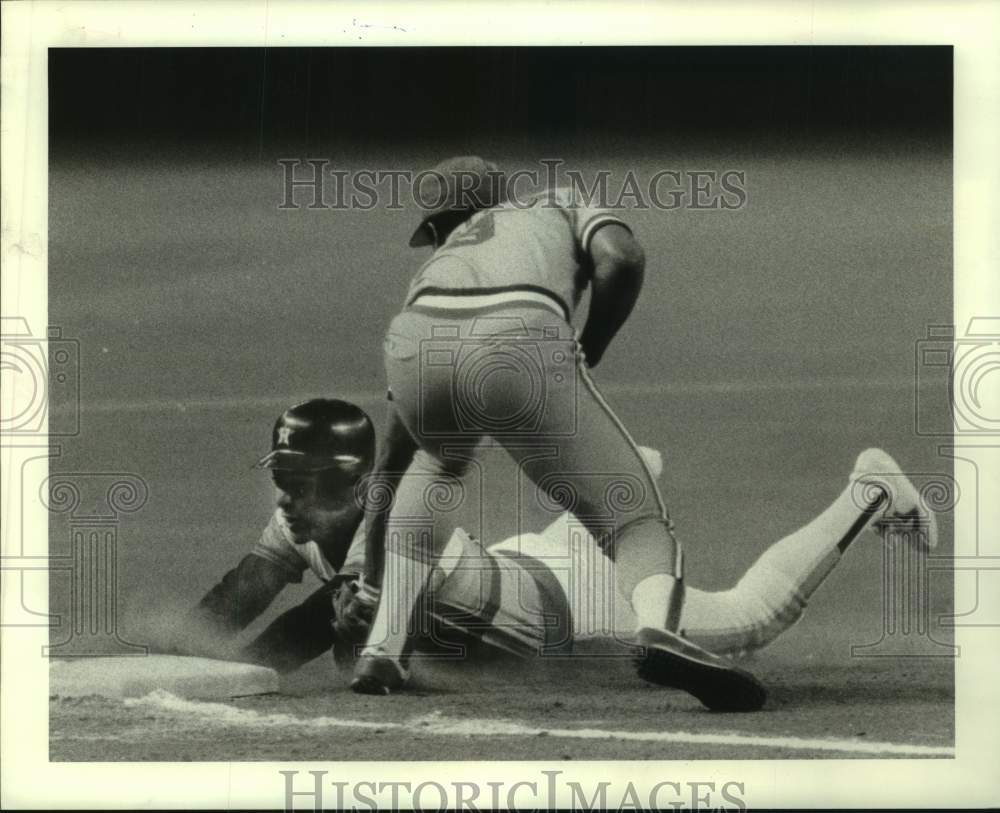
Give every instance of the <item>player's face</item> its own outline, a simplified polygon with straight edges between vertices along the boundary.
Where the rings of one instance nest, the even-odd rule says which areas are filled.
[[[273,479],[278,491],[277,506],[281,510],[296,541],[305,542],[311,540],[318,541],[335,535],[341,528],[345,520],[357,510],[353,497],[353,489],[347,488],[331,492],[320,474],[307,472],[273,471]]]

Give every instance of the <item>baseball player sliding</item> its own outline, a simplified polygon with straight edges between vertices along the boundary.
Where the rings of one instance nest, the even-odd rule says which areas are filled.
[[[316,399],[291,407],[280,415],[273,428],[271,450],[257,465],[270,470],[277,490],[277,507],[256,545],[201,601],[176,632],[171,652],[234,658],[290,672],[332,648],[347,653],[368,630],[365,614],[358,615],[356,597],[371,588],[364,583],[364,510],[355,496],[373,464],[375,437],[369,417],[356,406],[339,400]],[[609,564],[593,538],[570,513],[563,513],[541,532],[517,535],[487,547],[458,528],[447,542],[430,604],[435,625],[414,643],[422,651],[445,654],[471,639],[520,655],[568,651],[576,640],[630,637],[635,621],[628,602],[613,589],[596,589]],[[873,448],[860,455],[846,487],[825,511],[805,526],[769,547],[732,590],[713,592],[688,588],[680,615],[679,635],[717,655],[746,653],[766,646],[801,617],[811,595],[834,568],[850,543],[867,528],[880,529],[885,522],[924,533],[908,535],[912,544],[935,545],[934,516],[924,509],[915,490],[889,455]],[[283,613],[250,643],[239,648],[237,634],[263,612],[287,584],[300,582],[308,569],[322,585],[299,605]],[[653,476],[660,476],[660,456],[655,450],[640,448]]]
[[[333,601],[341,584],[357,580],[364,567],[363,512],[354,496],[357,484],[373,467],[376,441],[374,428],[367,414],[355,405],[340,400],[314,399],[286,409],[273,424],[271,450],[257,462],[257,467],[270,470],[277,493],[277,505],[266,527],[250,552],[211,589],[176,629],[166,635],[165,650],[265,664],[282,672],[292,671],[330,649],[337,639],[332,628]],[[263,613],[288,584],[301,583],[307,569],[317,576],[321,586],[298,606],[282,614],[247,646],[237,646],[237,634]]]

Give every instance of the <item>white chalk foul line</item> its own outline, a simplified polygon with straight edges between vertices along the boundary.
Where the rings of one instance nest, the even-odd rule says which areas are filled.
[[[589,728],[543,728],[500,719],[451,719],[436,713],[411,719],[405,722],[374,722],[325,716],[305,718],[283,713],[264,713],[223,704],[183,699],[162,691],[156,691],[144,697],[124,700],[126,706],[157,709],[174,713],[191,721],[196,717],[199,723],[225,727],[270,728],[290,726],[300,730],[338,728],[414,731],[423,735],[461,737],[493,737],[500,736],[529,737],[544,736],[583,740],[615,740],[696,745],[713,745],[860,754],[875,756],[954,757],[954,747],[828,738],[805,738],[785,736],[760,736],[736,732],[698,733],[678,731],[626,731]]]

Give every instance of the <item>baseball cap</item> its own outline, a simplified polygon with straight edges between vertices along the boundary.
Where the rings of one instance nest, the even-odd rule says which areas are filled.
[[[431,169],[420,173],[414,192],[416,202],[424,208],[424,214],[418,227],[410,238],[409,245],[413,247],[432,245],[434,241],[433,233],[425,226],[429,220],[447,211],[472,212],[498,205],[505,200],[505,188],[504,177],[497,165],[478,156],[457,156],[443,161]]]
[[[309,472],[337,469],[349,474],[362,474],[370,470],[374,460],[375,438],[374,428],[368,415],[356,405],[336,399],[313,399],[290,407],[277,418],[272,431],[271,451],[255,463],[257,468]]]

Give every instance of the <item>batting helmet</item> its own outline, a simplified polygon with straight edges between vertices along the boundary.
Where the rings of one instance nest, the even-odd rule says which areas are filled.
[[[371,420],[365,412],[354,404],[334,399],[313,399],[290,407],[278,417],[273,427],[271,451],[257,462],[256,467],[261,468],[312,472],[336,469],[346,474],[359,476],[370,470],[373,464],[375,451],[375,433]]]
[[[495,164],[477,156],[461,156],[445,160],[433,168],[419,175],[415,195],[418,204],[425,208],[425,213],[420,224],[411,237],[409,245],[413,247],[433,245],[435,241],[434,233],[427,224],[447,212],[456,214],[462,220],[479,210],[493,207],[503,202],[506,198],[504,175]]]

